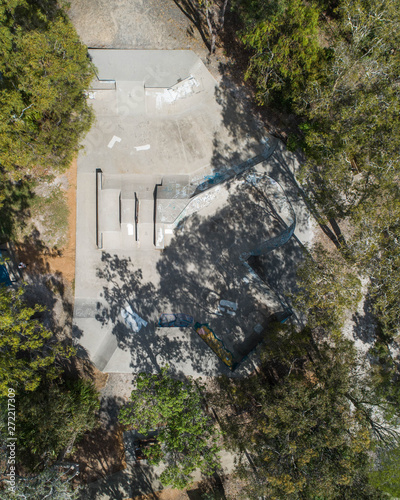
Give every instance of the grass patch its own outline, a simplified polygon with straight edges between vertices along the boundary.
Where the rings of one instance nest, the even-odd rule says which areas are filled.
[[[51,188],[50,192],[43,194],[37,194],[32,199],[30,205],[30,217],[26,222],[25,227],[20,229],[20,238],[29,237],[34,234],[37,239],[40,239],[43,244],[49,248],[61,248],[65,246],[67,242],[68,221],[69,211],[65,194],[58,186]]]

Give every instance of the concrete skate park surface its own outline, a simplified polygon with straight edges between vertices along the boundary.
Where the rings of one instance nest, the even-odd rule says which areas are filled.
[[[96,115],[96,121],[84,142],[84,148],[78,159],[77,210],[77,241],[74,334],[83,352],[103,371],[124,373],[157,370],[167,362],[176,373],[196,376],[232,373],[191,328],[157,328],[157,322],[162,313],[183,313],[193,316],[196,321],[208,324],[238,359],[255,347],[273,314],[289,308],[280,279],[291,281],[293,272],[287,270],[301,253],[300,244],[310,240],[312,233],[306,207],[301,204],[293,178],[297,162],[275,139],[265,136],[232,96],[221,90],[198,57],[190,51],[95,50],[89,51],[98,76],[88,94]],[[260,280],[243,261],[259,244],[282,234],[296,219],[295,238],[262,256],[266,281]],[[268,260],[274,261],[272,279],[274,286],[268,286]],[[195,193],[208,182],[216,183],[201,194]],[[293,214],[281,210],[283,205],[292,207]],[[243,173],[234,177],[228,175],[230,171]],[[283,191],[287,202],[281,202]],[[227,181],[219,183],[225,174]],[[290,254],[284,254],[286,244]]]

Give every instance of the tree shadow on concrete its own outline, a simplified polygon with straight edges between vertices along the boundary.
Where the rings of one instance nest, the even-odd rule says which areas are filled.
[[[312,200],[314,196],[314,188],[309,184],[306,190],[299,184],[295,176],[298,169],[296,162],[304,161],[301,155],[296,155],[286,150],[283,144],[279,144],[276,153],[271,157],[270,161],[272,169],[272,176],[279,182],[283,182],[288,185],[290,184],[296,189],[292,190],[287,190],[288,197],[292,199],[294,203],[302,203],[304,207],[303,211],[304,215],[308,213],[313,215],[315,221],[323,232],[332,242],[338,249],[344,249],[346,246],[346,242],[336,219],[331,216],[327,222],[326,217]],[[304,227],[306,221],[299,219],[298,223]]]
[[[196,368],[201,369],[201,360],[204,349],[201,341],[184,332],[189,338],[190,351],[188,353],[188,345],[184,344],[176,331],[170,330],[163,335],[157,334],[156,327],[159,316],[164,312],[168,302],[167,298],[172,288],[176,287],[180,276],[175,274],[172,284],[168,284],[168,289],[164,295],[164,288],[159,289],[152,283],[143,281],[141,269],[136,269],[129,258],[122,258],[103,253],[103,267],[98,272],[98,276],[104,280],[103,294],[107,307],[99,303],[96,318],[102,325],[110,323],[112,334],[116,337],[119,348],[129,351],[132,357],[132,367],[137,371],[159,371],[162,366],[169,361],[173,365],[192,361]],[[124,322],[121,316],[121,311],[128,303],[131,309],[148,322],[147,326],[142,327],[139,332],[134,332]]]
[[[215,170],[219,170],[226,160],[232,166],[240,163],[241,156],[237,149],[243,150],[242,144],[245,138],[253,138],[248,141],[249,151],[258,152],[254,142],[260,141],[266,134],[261,118],[251,101],[245,98],[241,89],[237,87],[232,88],[231,79],[224,75],[220,84],[215,93],[215,98],[222,108],[223,123],[225,128],[229,131],[230,136],[234,138],[232,144],[229,148],[223,146],[216,135],[214,141],[214,153],[212,163]],[[336,219],[331,217],[325,222],[326,217],[320,211],[312,199],[315,194],[312,186],[307,186],[308,194],[298,182],[295,176],[299,164],[305,160],[302,155],[288,151],[283,143],[279,142],[275,152],[267,161],[272,177],[285,187],[285,191],[291,202],[297,204],[301,201],[304,206],[303,212],[311,213],[322,230],[339,250],[346,247],[346,242]],[[299,224],[303,222],[300,217]]]
[[[231,144],[225,145],[219,141],[217,134],[214,139],[214,150],[211,164],[215,172],[218,172],[222,165],[228,162],[229,166],[238,165],[242,160],[243,150],[239,151],[243,143],[248,142],[250,148],[245,151],[247,158],[267,148],[261,141],[266,137],[267,133],[259,117],[252,112],[251,103],[242,100],[240,89],[232,89],[229,77],[223,76],[221,83],[215,92],[215,97],[222,109],[223,124],[229,135],[233,139]],[[295,211],[297,230],[307,232],[309,228],[309,217],[313,212],[308,203],[308,198],[297,180],[295,175],[303,158],[288,151],[282,142],[277,141],[276,146],[271,148],[269,157],[258,165],[282,187],[289,202]],[[289,242],[265,255],[260,256],[257,269],[264,267],[263,277],[268,283],[280,296],[283,302],[287,302],[286,294],[297,290],[296,280],[296,268],[302,259],[303,247],[300,241],[293,237]],[[258,199],[259,203],[278,224],[282,224],[271,200],[267,199],[260,190]],[[326,231],[333,241],[341,240],[342,236],[336,221],[332,221],[334,230],[329,233],[329,227]],[[273,137],[270,143],[274,141]]]
[[[222,82],[217,90],[215,96],[222,109],[223,123],[230,136],[234,138],[232,144],[224,147],[215,136],[212,164],[214,171],[218,171],[225,158],[229,158],[230,164],[236,165],[241,161],[240,153],[233,151],[247,140],[250,145],[248,151],[258,152],[254,142],[260,141],[267,134],[258,114],[253,113],[252,103],[240,99],[241,93],[240,89],[232,89],[231,81],[229,76],[223,76]],[[302,157],[288,151],[282,142],[277,141],[275,149],[270,150],[271,155],[259,164],[258,170],[262,169],[282,187],[288,200],[296,213],[296,232],[305,234],[310,231],[310,216],[314,214],[322,229],[335,244],[341,245],[345,243],[339,227],[335,219],[330,221],[332,229],[321,223],[321,217],[314,207],[310,205],[308,197],[298,182],[296,176]],[[282,246],[251,260],[250,264],[256,269],[258,274],[278,296],[282,303],[291,308],[290,294],[295,294],[297,290],[297,268],[303,259],[304,248],[301,242],[293,235],[290,240]],[[278,223],[282,223],[274,213],[273,204],[268,204],[268,200],[263,200],[262,191],[259,198],[259,203],[264,203],[271,216],[276,218]]]
[[[256,335],[252,329],[257,325],[266,326],[273,315],[285,308],[280,299],[259,280],[257,287],[262,290],[256,293],[247,277],[248,271],[241,260],[242,253],[250,250],[257,244],[280,233],[286,227],[269,200],[249,183],[243,181],[237,185],[232,184],[227,202],[212,215],[193,214],[175,231],[173,239],[160,255],[156,266],[158,285],[143,280],[142,269],[136,269],[131,260],[103,253],[103,267],[98,270],[98,275],[104,282],[102,297],[107,305],[99,302],[96,318],[102,325],[109,323],[120,348],[130,352],[135,371],[154,371],[167,362],[173,366],[189,364],[194,370],[205,375],[216,375],[216,370],[208,368],[203,359],[214,355],[192,329],[181,329],[182,336],[176,330],[164,328],[162,333],[156,330],[157,322],[162,313],[183,313],[191,315],[200,323],[209,323],[215,332],[240,359],[260,341],[260,332]],[[120,311],[128,305],[149,324],[135,333],[123,321]],[[221,299],[236,304],[237,311],[221,312],[219,306]],[[230,375],[229,369],[220,362],[219,371]],[[263,296],[264,292],[270,295],[266,302]]]
[[[228,87],[223,78],[219,86],[215,88],[215,99],[221,108],[222,123],[223,127],[214,134],[213,147],[213,153],[211,164],[214,171],[220,171],[221,167],[230,168],[237,166],[252,157],[262,152],[264,148],[262,141],[265,137],[261,122],[250,113],[246,103],[241,101],[241,95],[239,91]]]

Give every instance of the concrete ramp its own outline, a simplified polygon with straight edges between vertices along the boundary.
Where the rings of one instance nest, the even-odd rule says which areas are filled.
[[[164,51],[150,50],[142,50],[136,51],[132,50],[108,49],[89,49],[89,55],[96,68],[98,68],[97,76],[99,80],[112,80],[130,82],[134,82],[143,81],[146,87],[171,87],[178,82],[190,77],[190,69],[197,64],[198,58],[194,52],[185,50]]]

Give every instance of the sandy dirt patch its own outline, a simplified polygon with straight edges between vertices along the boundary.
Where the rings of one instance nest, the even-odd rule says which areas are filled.
[[[77,160],[75,159],[72,163],[70,168],[65,175],[68,182],[68,187],[66,191],[66,198],[69,212],[68,223],[68,241],[66,247],[62,249],[59,255],[55,256],[48,256],[46,260],[48,261],[51,271],[55,273],[61,273],[65,279],[72,283],[75,277],[75,256],[76,234],[76,189],[77,167]]]
[[[40,237],[33,234],[30,238],[25,238],[23,242],[19,242],[15,244],[16,255],[18,260],[26,264],[27,268],[22,273],[24,278],[28,278],[32,274],[53,274],[64,279],[71,285],[73,285],[75,274],[75,255],[76,233],[76,186],[77,164],[76,159],[72,163],[70,169],[65,173],[57,177],[55,181],[60,187],[61,191],[65,194],[68,210],[68,220],[67,243],[62,249],[55,249],[47,247],[41,240]]]
[[[119,426],[114,430],[107,429],[102,426],[84,435],[81,440],[74,445],[73,453],[68,456],[68,460],[79,464],[79,474],[77,483],[84,484],[99,480],[126,468],[122,430]]]

